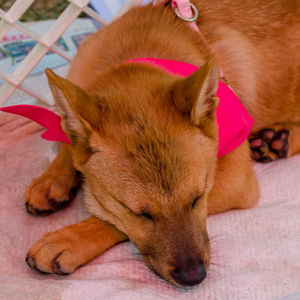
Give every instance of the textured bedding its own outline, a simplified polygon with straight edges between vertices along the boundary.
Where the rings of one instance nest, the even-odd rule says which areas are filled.
[[[259,182],[261,194],[258,206],[249,210],[228,212],[208,218],[209,233],[212,239],[212,264],[208,278],[200,286],[185,290],[175,288],[159,278],[145,267],[135,247],[129,242],[119,245],[77,270],[74,274],[67,276],[45,275],[38,274],[27,267],[24,261],[26,252],[37,239],[44,233],[78,221],[88,216],[83,204],[81,192],[68,209],[44,218],[34,217],[27,214],[24,208],[24,200],[25,189],[32,179],[40,174],[55,156],[58,147],[55,143],[42,140],[39,136],[42,132],[40,127],[21,117],[0,113],[0,269],[0,299],[56,299],[123,299],[216,299],[221,300],[274,299],[300,291],[300,155],[266,165],[254,165]],[[294,295],[292,299],[300,299],[299,295]]]

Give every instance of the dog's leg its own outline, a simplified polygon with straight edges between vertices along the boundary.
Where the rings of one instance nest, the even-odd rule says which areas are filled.
[[[251,155],[253,159],[259,162],[265,163],[270,162],[279,158],[285,158],[291,156],[300,152],[300,124],[291,124],[287,123],[285,124],[280,124],[269,127],[271,128],[264,129],[260,131],[249,139],[251,150]]]
[[[208,214],[213,214],[218,213],[232,209],[240,209],[249,208],[253,206],[257,203],[259,194],[258,191],[258,187],[250,156],[248,141],[247,141],[230,153],[218,159],[214,185],[208,198]]]
[[[55,232],[45,234],[42,238],[35,243],[29,251],[26,258],[27,264],[32,268],[45,273],[54,273],[60,275],[72,273],[75,269],[91,260],[113,246],[128,239],[126,235],[118,230],[112,225],[103,221],[96,217],[93,216],[81,222],[63,228]]]
[[[31,184],[27,189],[25,199],[25,203],[28,213],[35,215],[44,216],[49,214],[66,206],[75,196],[80,184],[80,174],[74,169],[71,154],[66,144],[62,144],[56,158],[43,174],[31,182]]]

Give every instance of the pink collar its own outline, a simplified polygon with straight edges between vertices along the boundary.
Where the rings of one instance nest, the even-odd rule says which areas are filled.
[[[200,31],[198,27],[195,22],[198,17],[198,11],[196,7],[188,0],[171,0],[171,5],[174,9],[175,13],[177,16],[185,21],[190,22],[190,27],[195,31],[200,33]]]
[[[225,84],[220,81],[217,94],[220,100],[216,113],[218,128],[219,143],[218,148],[218,158],[232,151],[244,142],[247,138],[250,132],[253,122],[253,120],[231,89]],[[5,112],[16,114],[26,117],[36,122],[48,130],[42,134],[42,138],[53,141],[64,142],[69,144],[70,142],[67,136],[63,131],[60,124],[61,118],[50,110],[38,106],[28,105],[13,105],[15,106],[4,107],[0,109]],[[188,76],[198,69],[198,67],[187,63],[171,60],[151,58],[140,58],[127,61],[127,63],[145,63],[153,65],[165,70],[173,74],[185,77]]]

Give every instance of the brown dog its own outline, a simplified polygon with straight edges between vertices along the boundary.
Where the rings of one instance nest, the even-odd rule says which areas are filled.
[[[294,154],[300,151],[300,8],[299,0],[243,1],[235,0],[221,1],[200,0],[196,3],[199,13],[198,24],[201,35],[192,30],[186,22],[176,17],[170,3],[134,8],[122,17],[89,38],[81,47],[71,66],[67,80],[47,71],[51,89],[63,120],[63,127],[71,142],[70,147],[63,143],[57,157],[45,173],[33,181],[26,194],[27,211],[36,215],[45,215],[63,207],[72,199],[79,182],[79,170],[85,177],[86,202],[93,217],[44,236],[30,249],[26,260],[29,266],[48,273],[64,274],[73,272],[76,268],[118,243],[130,239],[139,249],[147,265],[169,282],[180,285],[196,285],[204,279],[209,266],[210,250],[206,226],[206,214],[217,213],[231,209],[252,207],[258,201],[258,188],[252,166],[248,142],[217,160],[217,145],[215,111],[217,104],[216,91],[218,79],[218,68],[215,61],[220,65],[228,81],[255,120],[252,134],[251,145],[254,159],[264,162]],[[185,80],[148,65],[122,62],[138,57],[155,57],[182,61],[203,67]]]

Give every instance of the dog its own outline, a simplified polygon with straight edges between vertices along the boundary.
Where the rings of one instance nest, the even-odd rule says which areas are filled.
[[[210,261],[210,246],[206,226],[207,215],[219,213],[232,209],[244,209],[253,207],[258,202],[259,192],[251,158],[262,163],[297,154],[300,150],[300,7],[298,0],[242,1],[235,0],[223,1],[196,0],[194,4],[200,14],[196,22],[201,34],[190,28],[189,23],[177,17],[169,1],[133,8],[124,15],[90,37],[81,46],[71,65],[66,80],[47,70],[49,84],[62,119],[62,125],[71,142],[70,146],[63,143],[56,158],[44,173],[32,182],[26,192],[25,202],[28,213],[44,216],[65,207],[74,197],[83,177],[86,204],[92,214],[90,218],[45,235],[32,246],[26,258],[28,266],[47,273],[67,274],[115,245],[128,239],[136,245],[149,268],[169,282],[178,286],[192,286],[201,283],[207,275]],[[226,79],[254,120],[249,140],[224,156],[217,158],[218,139],[215,112],[218,102],[216,91],[219,78],[219,67],[224,72]],[[153,57],[186,62],[200,67],[192,76],[182,78],[146,64],[125,62],[141,57]]]

